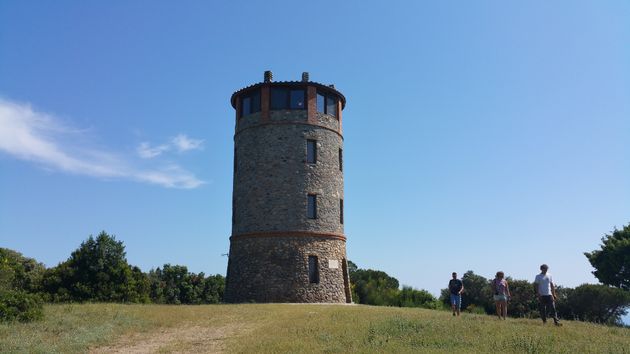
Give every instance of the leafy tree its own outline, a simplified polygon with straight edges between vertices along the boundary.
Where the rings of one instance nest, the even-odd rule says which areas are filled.
[[[5,248],[0,248],[0,322],[10,322],[15,321],[26,322],[43,318],[43,304],[39,294],[35,294],[40,288],[42,276],[45,269],[44,265],[31,258],[24,257],[21,253]]]
[[[558,310],[563,311],[565,316],[571,318],[583,321],[595,322],[605,324],[618,325],[622,325],[621,318],[628,312],[624,309],[630,305],[630,292],[604,285],[584,284],[570,290],[567,294],[567,302],[569,306],[564,306]]]
[[[225,284],[225,278],[220,275],[210,276],[206,278],[203,272],[198,274],[188,272],[187,266],[165,264],[162,269],[158,268],[149,272],[150,286],[150,294],[151,300],[157,303],[176,304],[199,304],[218,303],[222,301]]]
[[[169,264],[165,264],[161,270],[159,267],[154,271],[152,269],[149,273],[149,277],[151,280],[151,296],[153,301],[157,303],[176,304],[180,304],[181,302],[182,293],[187,291],[185,283],[188,274],[187,267],[178,265],[172,266]]]
[[[576,319],[573,313],[574,309],[574,304],[571,303],[569,297],[574,289],[572,288],[560,286],[557,285],[555,288],[557,297],[556,302],[556,308],[559,318],[572,319],[570,320]],[[539,317],[539,313],[535,311],[534,312],[535,317]]]
[[[596,269],[593,273],[601,283],[626,290],[630,290],[630,223],[620,230],[616,229],[610,235],[606,234],[602,239],[601,249],[590,252],[583,253],[588,259],[592,266]]]
[[[462,309],[466,309],[473,304],[477,307],[483,308],[486,313],[493,313],[495,310],[494,304],[492,298],[492,291],[490,285],[490,281],[485,277],[475,274],[473,271],[469,270],[462,277],[462,281],[464,285],[464,290],[462,294]]]
[[[348,260],[348,267],[353,299],[355,303],[382,306],[437,308],[441,307],[433,295],[424,290],[418,290],[408,286],[403,286],[402,290],[399,289],[399,283],[397,279],[382,271],[367,269],[361,269],[354,263]]]
[[[508,277],[507,279],[511,294],[511,298],[508,304],[508,315],[512,317],[528,317],[528,318],[536,316],[538,309],[538,303],[533,291],[533,284],[525,280],[515,280]],[[558,294],[559,287],[555,287]]]
[[[95,239],[91,236],[81,244],[79,248],[73,252],[68,260],[47,271],[44,276],[43,285],[46,291],[50,294],[53,301],[92,301],[115,302],[139,302],[147,297],[140,293],[145,284],[139,269],[133,269],[126,260],[123,242],[117,240],[103,231]]]
[[[409,286],[403,286],[402,290],[399,291],[396,298],[396,305],[400,307],[415,307],[430,308],[434,309],[440,307],[437,301],[434,296],[425,290],[420,290],[414,289]]]
[[[349,260],[348,259],[347,263],[349,275],[351,275],[356,271],[358,270],[358,266],[353,262]]]
[[[42,277],[45,270],[44,265],[31,258],[25,257],[20,253],[6,248],[0,248],[0,289],[24,291],[34,293],[40,291]]]
[[[143,272],[139,267],[135,266],[131,266],[131,275],[133,279],[133,282],[135,294],[137,295],[136,302],[145,303],[151,303],[150,294],[150,281],[147,274]]]
[[[223,297],[225,286],[225,278],[221,275],[217,274],[206,277],[203,282],[203,289],[201,293],[201,297],[202,303],[211,304],[215,304],[223,302]]]
[[[351,278],[350,280],[353,284],[356,296],[353,301],[363,304],[386,306],[390,305],[395,305],[399,284],[398,280],[390,276],[386,272],[367,269],[358,269],[350,274]]]

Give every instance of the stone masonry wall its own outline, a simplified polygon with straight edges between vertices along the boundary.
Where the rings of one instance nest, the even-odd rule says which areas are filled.
[[[232,239],[230,250],[230,263],[228,267],[228,281],[225,298],[230,302],[314,302],[343,303],[347,302],[343,265],[346,260],[345,247],[345,241],[326,239],[315,237],[296,236],[298,237],[257,237],[237,239]],[[319,265],[319,284],[310,284],[308,274],[308,255],[317,255]],[[337,268],[329,268],[329,261],[333,261],[333,267],[337,262]]]
[[[277,123],[278,122],[307,122],[307,114],[306,110],[280,110],[270,112],[269,122]],[[241,131],[252,127],[261,124],[262,120],[262,116],[261,112],[256,112],[237,119],[236,128],[237,134]],[[333,116],[319,112],[316,112],[317,125],[339,132],[340,128],[339,120]]]
[[[343,226],[340,222],[339,200],[343,197],[343,174],[339,167],[339,150],[344,142],[338,134],[316,126],[304,125],[261,125],[240,132],[235,138],[236,169],[234,178],[233,203],[234,220],[232,235],[264,231],[285,231],[289,230],[314,231],[343,234]],[[307,193],[317,194],[318,219],[307,219]],[[306,163],[307,139],[317,140],[317,164]]]

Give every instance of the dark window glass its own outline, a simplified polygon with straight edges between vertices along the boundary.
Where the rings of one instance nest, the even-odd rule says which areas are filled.
[[[290,109],[304,109],[305,107],[305,91],[303,90],[291,90],[290,93]]]
[[[343,151],[340,147],[339,152],[339,167],[340,171],[343,171]]]
[[[326,109],[326,113],[328,114],[336,117],[337,115],[337,99],[331,96],[328,96],[326,101],[327,106]]]
[[[261,106],[260,91],[258,91],[251,95],[251,113],[259,112],[261,110]]]
[[[344,222],[344,214],[343,199],[340,199],[340,223],[343,224]]]
[[[307,213],[307,217],[310,219],[316,219],[317,217],[317,196],[313,194],[309,194],[308,197]]]
[[[325,113],[326,102],[326,97],[323,95],[319,93],[317,95],[317,112]]]
[[[287,109],[288,107],[288,90],[281,88],[272,88],[271,93],[271,110]]]
[[[308,259],[308,266],[309,282],[315,284],[319,283],[318,257],[316,256],[309,256]]]
[[[249,115],[251,112],[251,98],[249,97],[243,97],[242,101],[241,110],[241,116]]]
[[[313,164],[317,162],[317,147],[316,140],[307,140],[307,163],[311,163]]]

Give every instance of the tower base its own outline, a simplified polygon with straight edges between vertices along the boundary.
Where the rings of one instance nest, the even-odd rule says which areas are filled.
[[[231,239],[227,278],[224,300],[231,303],[254,302],[266,303],[273,302],[306,303],[351,303],[351,297],[345,249],[345,238],[341,235],[333,235],[299,232],[284,232],[280,233],[265,233],[234,236]]]

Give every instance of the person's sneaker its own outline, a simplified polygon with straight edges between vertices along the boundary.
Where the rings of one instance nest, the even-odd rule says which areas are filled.
[[[558,322],[553,323],[555,324],[555,326],[561,327],[562,325],[562,323]]]

